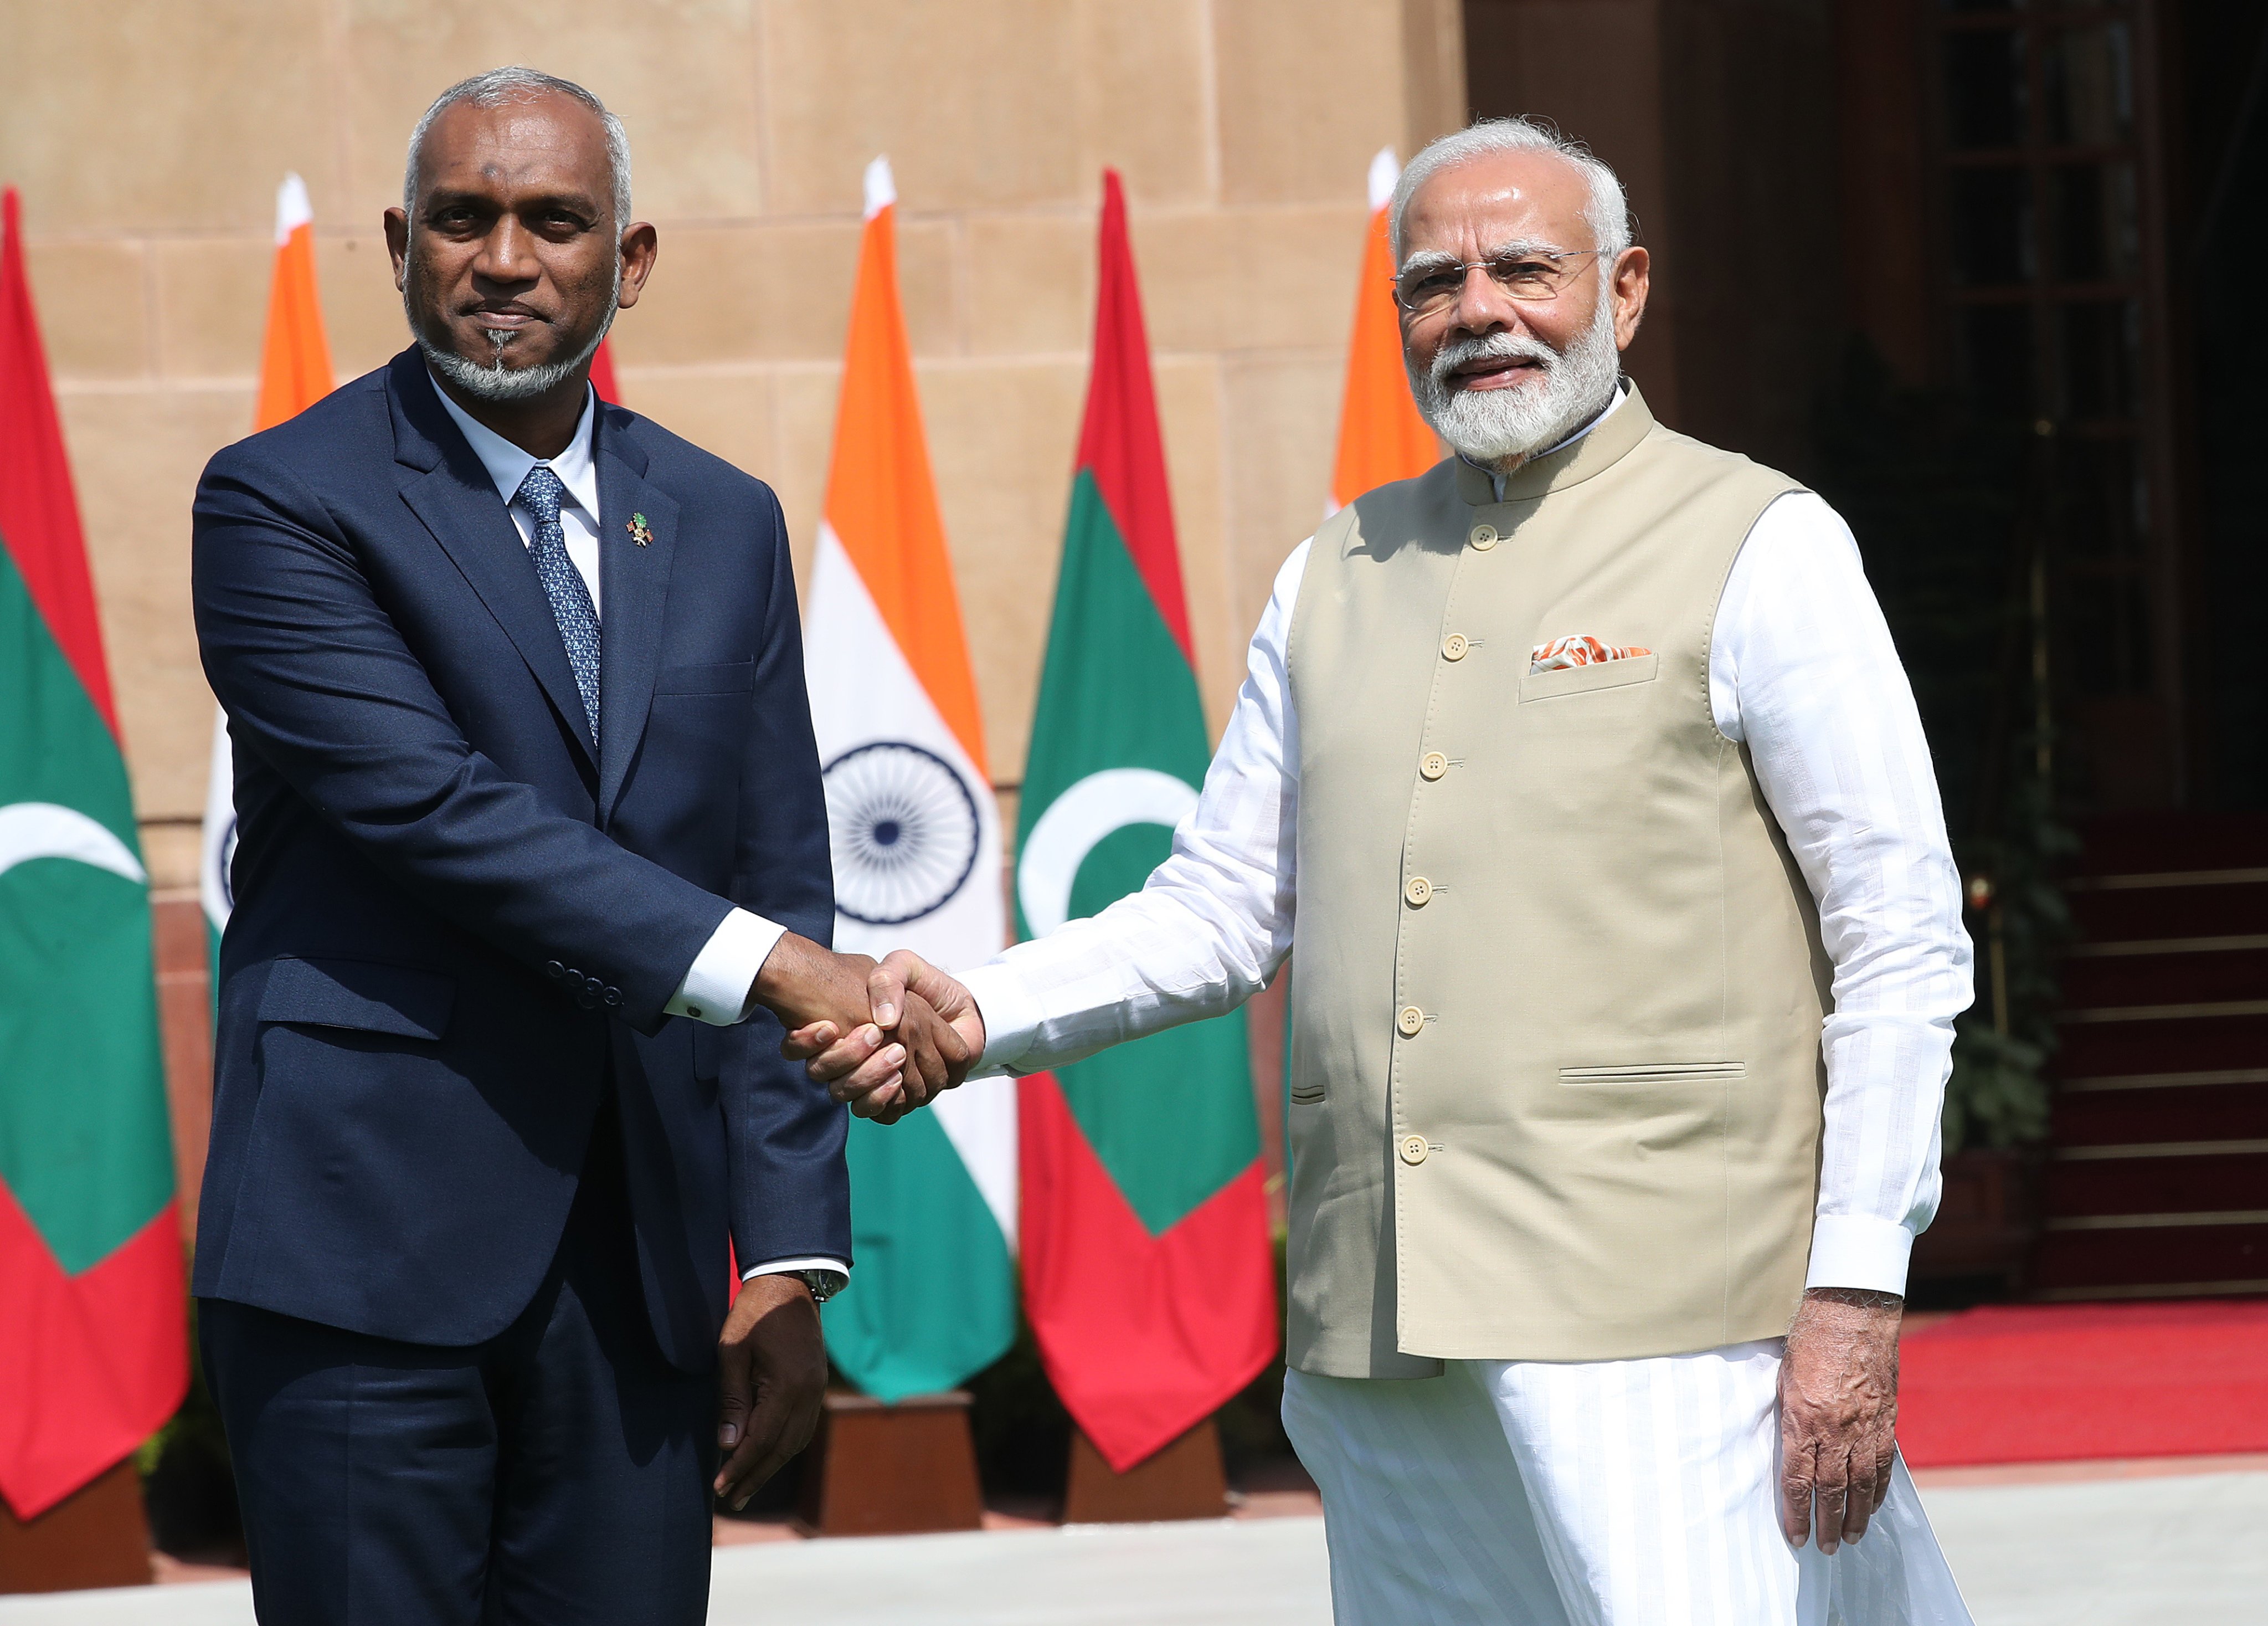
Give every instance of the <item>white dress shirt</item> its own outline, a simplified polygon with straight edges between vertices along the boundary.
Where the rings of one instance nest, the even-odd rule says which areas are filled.
[[[1808,1284],[1904,1293],[1912,1237],[1933,1216],[1940,1194],[1939,1120],[1955,1017],[1972,1000],[1971,952],[1931,760],[1911,690],[1846,524],[1815,494],[1792,491],[1764,510],[1739,552],[1718,610],[1710,657],[1710,698],[1719,729],[1748,746],[1758,780],[1817,904],[1824,946],[1834,965],[1833,1006],[1822,1035],[1829,1083]],[[1283,566],[1248,651],[1248,672],[1196,808],[1175,831],[1172,852],[1140,891],[964,974],[987,1024],[983,1070],[1026,1073],[1065,1064],[1113,1044],[1231,1009],[1264,986],[1291,950],[1296,898],[1294,864],[1300,752],[1285,647],[1310,545],[1303,543]]]
[[[486,469],[513,520],[525,545],[533,545],[534,518],[517,496],[531,469],[545,462],[566,490],[560,508],[561,525],[568,557],[588,588],[594,614],[603,622],[600,560],[600,499],[594,455],[595,391],[589,392],[568,446],[555,458],[541,460],[474,419],[436,382],[436,395]],[[664,1012],[722,1026],[738,1024],[753,1013],[755,977],[786,928],[737,906],[727,915],[699,953]],[[849,1268],[837,1259],[800,1258],[766,1261],[743,1272],[746,1276],[812,1268],[847,1273]]]

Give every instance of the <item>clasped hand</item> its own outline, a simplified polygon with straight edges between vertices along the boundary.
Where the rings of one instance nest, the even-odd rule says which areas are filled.
[[[974,1000],[962,985],[909,950],[895,950],[879,964],[865,960],[867,1018],[842,1021],[821,1016],[792,1027],[782,1049],[783,1056],[806,1061],[808,1073],[858,1115],[889,1124],[934,1099],[939,1093],[961,1083],[985,1046],[985,1026]],[[929,1062],[924,1046],[932,1043],[942,1059],[942,1076]]]
[[[867,956],[834,953],[793,934],[783,937],[759,974],[755,995],[790,1029],[781,1054],[807,1062],[809,1074],[858,1116],[888,1125],[961,1083],[983,1047],[983,1028],[974,1002],[958,982],[902,950],[879,964]]]

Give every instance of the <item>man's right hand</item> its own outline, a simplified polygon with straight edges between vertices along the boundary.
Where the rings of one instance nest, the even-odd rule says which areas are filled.
[[[904,972],[887,970],[865,955],[837,954],[797,934],[784,935],[763,964],[752,993],[755,1001],[775,1012],[792,1034],[782,1053],[798,1060],[814,1056],[846,1035],[872,1069],[855,1093],[838,1089],[831,1092],[851,1105],[854,1114],[889,1124],[961,1083],[983,1048],[981,1022],[972,1048],[961,1025],[939,1011],[924,987],[909,990]],[[959,985],[923,965],[920,970],[959,991]],[[813,1045],[809,1037],[821,1033],[827,1037]],[[832,1082],[814,1069],[814,1078]]]
[[[936,1091],[919,1092],[905,1063],[904,1046],[883,1043],[886,1015],[903,1004],[909,1018],[917,1009],[926,1007],[950,1030],[966,1056],[946,1087],[957,1085],[983,1053],[986,1031],[982,1014],[964,985],[909,951],[894,951],[869,973],[867,986],[873,1021],[847,1027],[822,1019],[791,1030],[782,1048],[783,1056],[806,1060],[811,1077],[828,1084],[835,1098],[850,1104],[854,1113],[889,1124],[933,1098]]]

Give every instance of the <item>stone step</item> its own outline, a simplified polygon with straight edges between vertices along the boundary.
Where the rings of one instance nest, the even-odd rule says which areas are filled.
[[[2093,1220],[2073,1217],[2051,1221],[2039,1242],[2029,1282],[2039,1296],[2086,1297],[2113,1290],[2180,1289],[2200,1295],[2212,1290],[2242,1290],[2232,1284],[2252,1282],[2251,1292],[2268,1290],[2268,1212],[2234,1210],[2235,1215],[2254,1214],[2254,1217],[2200,1223],[2200,1216],[2128,1216]]]
[[[2043,1173],[2043,1212],[2050,1221],[2086,1216],[2257,1212],[2268,1219],[2268,1138],[2251,1140],[2213,1140],[2056,1149]]]
[[[2225,1071],[2268,1068],[2268,1010],[2168,1007],[2126,1008],[2107,1021],[2102,1009],[2073,1013],[2080,1019],[2060,1024],[2060,1046],[2051,1064],[2055,1075],[2065,1078],[2095,1078],[2107,1075]]]
[[[2176,1141],[2268,1138],[2268,1068],[2221,1073],[2176,1074],[2072,1081],[2058,1087],[2053,1107],[2051,1141],[2058,1148]]]
[[[2062,963],[2059,979],[2066,1009],[2268,998],[2268,934],[2147,940],[2073,946]]]

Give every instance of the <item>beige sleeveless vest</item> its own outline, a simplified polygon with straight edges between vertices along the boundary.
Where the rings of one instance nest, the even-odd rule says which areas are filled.
[[[1696,1350],[1783,1333],[1802,1291],[1815,1194],[1829,976],[1811,898],[1740,748],[1714,728],[1707,678],[1712,626],[1723,582],[1752,523],[1793,482],[1658,426],[1636,393],[1581,442],[1520,469],[1498,503],[1486,476],[1455,460],[1359,499],[1317,533],[1294,610],[1287,650],[1300,770],[1292,1053],[1289,1360],[1301,1371],[1339,1377],[1423,1378],[1444,1357],[1590,1361]],[[1532,676],[1534,647],[1583,633],[1652,654]]]

